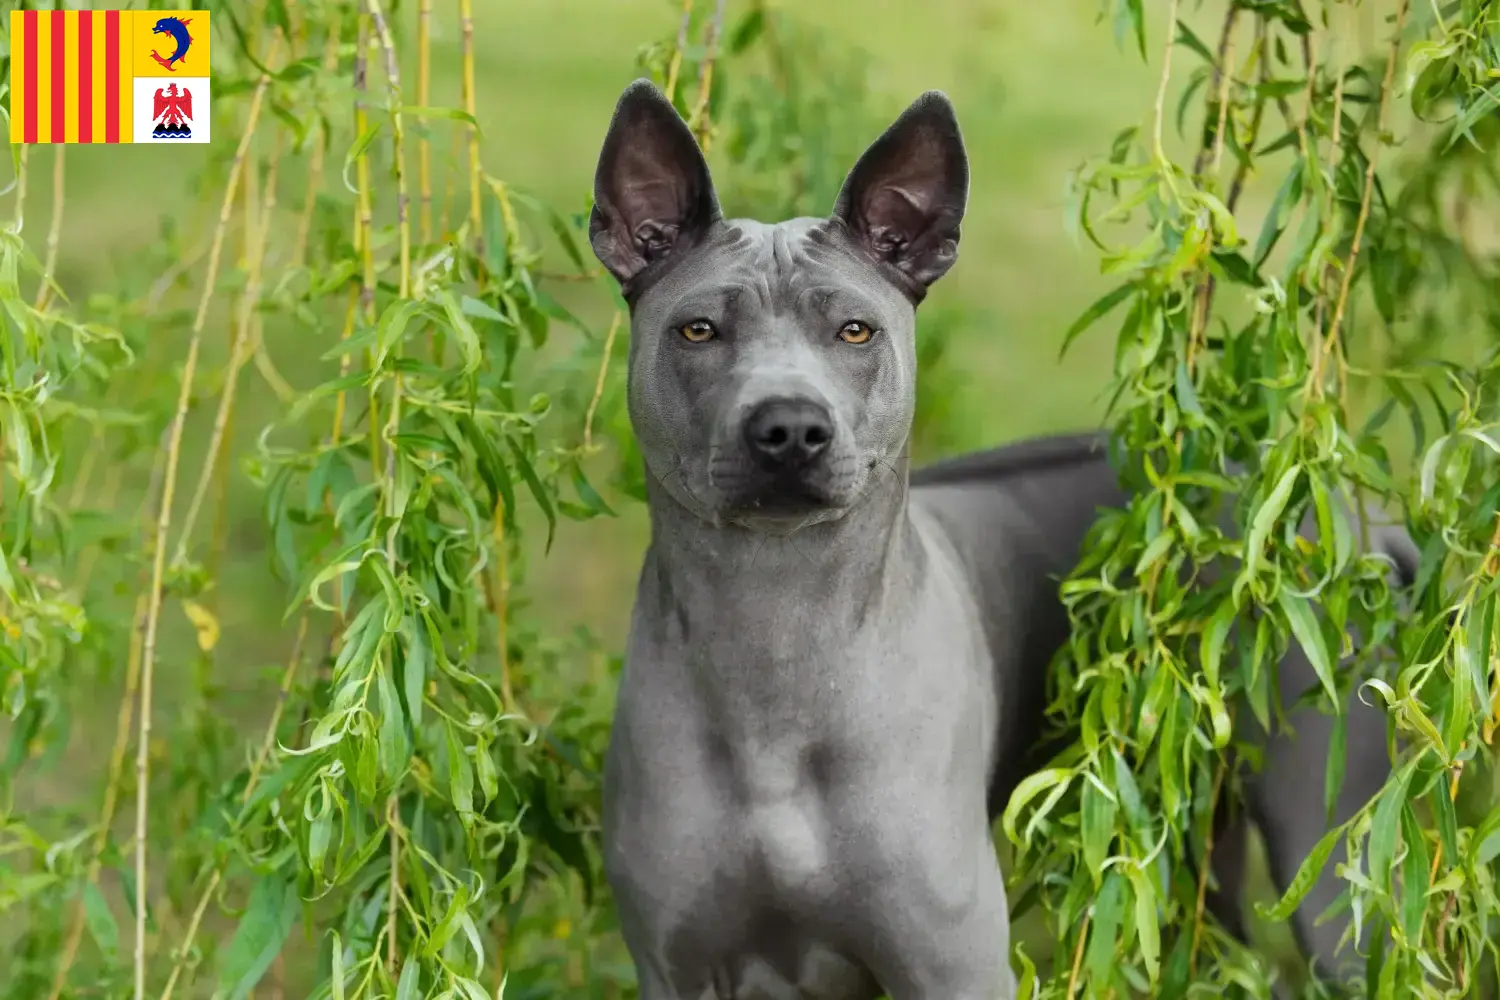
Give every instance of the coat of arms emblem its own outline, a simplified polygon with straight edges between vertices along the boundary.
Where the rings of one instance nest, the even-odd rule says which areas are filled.
[[[190,90],[172,83],[163,88],[156,89],[154,97],[152,120],[155,124],[151,134],[154,139],[181,139],[192,138],[192,95]]]

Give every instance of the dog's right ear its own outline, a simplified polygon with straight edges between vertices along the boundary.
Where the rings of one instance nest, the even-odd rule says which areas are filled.
[[[595,176],[595,202],[590,221],[590,240],[597,258],[622,285],[637,277],[651,265],[692,244],[720,214],[705,159],[690,129],[674,108],[649,80],[641,79],[627,87],[619,101],[603,145]]]

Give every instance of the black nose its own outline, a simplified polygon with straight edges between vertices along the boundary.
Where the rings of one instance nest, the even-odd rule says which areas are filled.
[[[825,452],[834,437],[831,417],[826,407],[810,400],[800,399],[774,399],[760,403],[749,413],[744,425],[745,440],[751,454],[763,468],[778,470],[806,465]]]

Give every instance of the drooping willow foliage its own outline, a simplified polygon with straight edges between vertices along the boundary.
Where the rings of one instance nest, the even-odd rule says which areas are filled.
[[[420,4],[415,60],[400,58],[390,7],[379,2],[216,5],[216,133],[197,186],[206,232],[161,247],[163,277],[146,289],[73,301],[50,291],[57,225],[43,265],[28,250],[20,220],[34,163],[52,161],[54,220],[65,211],[66,150],[15,152],[17,221],[5,234],[7,460],[17,479],[5,492],[6,615],[21,643],[7,645],[0,677],[10,721],[0,846],[6,997],[249,995],[264,978],[275,995],[490,996],[512,955],[534,957],[535,976],[568,979],[545,962],[569,943],[551,928],[575,909],[560,876],[530,895],[551,871],[571,872],[591,887],[592,768],[607,715],[586,681],[560,699],[546,689],[555,661],[592,652],[541,641],[511,603],[526,580],[518,527],[524,502],[550,538],[559,520],[609,513],[582,468],[590,437],[581,408],[552,440],[538,431],[555,414],[546,394],[521,391],[514,373],[566,328],[599,362],[605,334],[573,316],[544,286],[537,243],[548,232],[580,271],[573,223],[487,172],[478,154],[472,10],[467,2],[442,13],[460,37],[461,93],[431,93],[433,3]],[[91,740],[84,772],[104,790],[95,816],[63,816],[23,780],[50,742],[65,743],[73,698],[92,678],[124,689],[113,737]],[[265,669],[218,643],[226,609],[279,590],[285,659],[251,736],[231,725],[223,678]],[[261,489],[269,585],[237,593],[223,573],[229,493],[246,488],[242,476]],[[277,394],[281,413],[248,452],[230,448],[237,405],[245,392]],[[163,680],[168,617],[191,621],[197,644],[189,694]],[[287,375],[269,349],[267,331],[315,345]],[[106,525],[142,469],[139,521]],[[206,438],[194,464],[183,442],[190,420]],[[116,593],[141,595],[120,615]]]
[[[1127,509],[1104,514],[1064,588],[1075,636],[1058,661],[1056,713],[1082,728],[1079,741],[1022,786],[1005,817],[1024,885],[1043,904],[1059,947],[1040,975],[1022,953],[1029,996],[1269,996],[1272,969],[1214,923],[1203,909],[1214,811],[1239,792],[1253,732],[1282,724],[1273,666],[1290,643],[1300,644],[1321,683],[1302,700],[1336,715],[1351,691],[1388,712],[1392,776],[1382,791],[1317,845],[1283,899],[1259,910],[1270,921],[1287,918],[1341,842],[1348,859],[1338,867],[1372,998],[1496,996],[1500,806],[1495,805],[1493,739],[1500,692],[1500,250],[1492,222],[1500,216],[1500,7],[1487,0],[1244,0],[1199,4],[1114,0],[1106,5],[1122,42],[1161,69],[1154,107],[1075,177],[1075,224],[1120,284],[1082,314],[1067,339],[1113,314],[1118,320],[1110,423],[1140,493]],[[1412,593],[1393,594],[1385,561],[1363,553],[1362,528],[1348,513],[1366,503],[1409,524],[1422,553]],[[1347,765],[1340,724],[1323,775],[1330,813]],[[1361,19],[1379,42],[1375,51],[1358,51]],[[1270,197],[1252,209],[1245,192],[1259,184]],[[1224,508],[1239,530],[1218,530]]]

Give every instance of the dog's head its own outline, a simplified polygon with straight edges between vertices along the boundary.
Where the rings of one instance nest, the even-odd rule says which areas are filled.
[[[863,154],[848,176],[830,218],[767,223],[723,219],[704,158],[688,126],[652,84],[640,80],[626,89],[617,106],[598,164],[590,229],[593,251],[621,284],[632,315],[628,408],[649,472],[679,502],[702,518],[784,530],[840,516],[858,503],[878,477],[894,474],[908,438],[915,399],[915,306],[955,261],[968,181],[967,158],[951,104],[937,91],[923,95]]]

